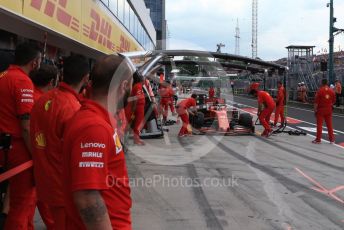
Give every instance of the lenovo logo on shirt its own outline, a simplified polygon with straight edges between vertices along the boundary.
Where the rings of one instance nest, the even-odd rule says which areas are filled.
[[[79,162],[79,168],[102,168],[104,167],[104,163],[102,162]]]
[[[106,147],[106,145],[102,143],[81,143],[81,146],[79,146],[83,149],[84,148],[101,148],[105,149]]]

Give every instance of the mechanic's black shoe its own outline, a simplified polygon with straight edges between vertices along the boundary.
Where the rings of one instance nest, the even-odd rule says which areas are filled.
[[[266,137],[270,137],[273,133],[273,130],[271,130],[267,132]]]
[[[321,141],[315,139],[315,140],[312,141],[313,144],[321,144]]]

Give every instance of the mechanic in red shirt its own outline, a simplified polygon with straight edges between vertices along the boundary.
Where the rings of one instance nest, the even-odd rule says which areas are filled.
[[[209,89],[208,94],[210,99],[214,98],[215,94],[215,91],[213,86],[212,85]]]
[[[264,128],[264,132],[260,135],[263,136],[267,137],[271,135],[273,130],[271,129],[270,125],[270,121],[271,115],[273,112],[275,108],[275,104],[274,100],[269,93],[265,91],[261,91],[255,88],[251,90],[251,93],[258,98],[258,112],[257,114],[260,122]]]
[[[334,143],[335,139],[333,129],[332,119],[333,109],[333,105],[335,104],[336,100],[335,94],[333,90],[328,86],[328,82],[326,78],[322,80],[322,85],[318,90],[315,97],[314,108],[314,110],[317,122],[317,130],[316,139],[311,142],[319,145],[321,142],[322,130],[322,126],[324,119],[328,130],[328,134],[330,143]]]
[[[31,123],[30,132],[31,130],[31,142],[34,165],[34,172],[38,201],[45,203],[49,206],[55,224],[54,229],[64,229],[65,221],[64,199],[62,185],[62,144],[63,132],[66,127],[66,123],[75,113],[80,108],[80,104],[77,93],[89,78],[89,66],[86,58],[79,55],[74,55],[65,59],[63,63],[63,82],[60,83],[59,87],[44,94],[35,104],[32,110]]]
[[[45,93],[52,89],[55,81],[57,78],[57,69],[54,67],[50,65],[44,64],[42,64],[39,69],[31,72],[30,77],[34,85],[34,96],[35,104],[41,96]],[[41,217],[43,221],[47,228],[48,229],[54,229],[54,221],[49,207],[48,204],[37,199],[37,207],[39,211]],[[31,121],[32,119],[32,113],[31,111]],[[30,129],[30,133],[32,133],[31,131]]]
[[[183,123],[178,135],[180,137],[184,136],[189,135],[192,133],[192,129],[189,122],[189,113],[194,113],[196,110],[196,100],[197,96],[196,94],[192,94],[190,98],[187,98],[178,103],[176,107],[177,109],[177,113],[181,119]]]
[[[31,80],[28,76],[30,72],[40,67],[41,59],[41,53],[37,45],[32,43],[24,43],[17,46],[15,53],[15,64],[10,66],[6,71],[0,73],[0,133],[11,135],[12,139],[11,143],[12,147],[6,154],[0,149],[1,157],[5,157],[5,165],[8,170],[31,160],[30,147],[30,115],[34,102],[34,87]],[[10,208],[5,225],[5,229],[33,229],[33,217],[36,204],[35,195],[35,190],[33,180],[33,170],[30,168],[9,179],[10,199]]]
[[[174,97],[173,99],[174,93],[174,92],[171,86],[168,82],[164,82],[160,84],[159,94],[161,99],[160,100],[160,107],[162,111],[163,117],[163,123],[166,123],[168,114],[168,108],[170,107],[172,114],[175,114],[174,101]]]
[[[145,124],[145,116],[144,112],[145,110],[145,95],[143,91],[143,80],[142,76],[136,73],[134,75],[134,84],[132,88],[130,99],[130,102],[127,108],[128,119],[129,121],[133,121],[133,134],[134,144],[140,145],[144,145],[145,144],[140,137],[140,132],[144,126]]]
[[[284,87],[281,81],[278,81],[277,83],[278,89],[276,101],[275,117],[274,122],[274,126],[276,126],[280,117],[281,118],[280,123],[280,127],[282,127],[283,126],[285,121],[284,110],[286,96],[286,92]]]
[[[64,177],[66,193],[67,229],[105,229],[128,230],[132,229],[130,213],[131,202],[129,182],[124,153],[116,131],[117,125],[113,115],[125,106],[131,91],[133,81],[132,76],[135,70],[127,59],[120,56],[108,55],[98,59],[91,73],[93,92],[90,100],[83,100],[81,108],[69,122],[64,134],[63,152],[64,156]]]

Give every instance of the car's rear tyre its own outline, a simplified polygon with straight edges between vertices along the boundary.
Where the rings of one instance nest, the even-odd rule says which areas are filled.
[[[202,112],[198,112],[194,115],[191,115],[190,113],[189,119],[191,124],[194,128],[199,129],[203,127],[204,121],[204,114]]]
[[[252,120],[253,118],[251,114],[247,113],[242,113],[239,115],[239,119],[238,124],[245,127],[252,127]]]

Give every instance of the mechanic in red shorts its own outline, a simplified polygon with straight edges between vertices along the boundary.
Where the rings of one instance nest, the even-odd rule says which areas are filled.
[[[37,45],[33,43],[24,43],[17,46],[15,53],[15,64],[10,66],[6,71],[0,73],[0,134],[9,134],[12,138],[11,143],[12,147],[6,154],[0,149],[1,157],[5,157],[5,165],[8,170],[31,160],[30,147],[30,116],[31,110],[34,104],[34,87],[32,82],[28,75],[33,71],[40,67],[41,59],[41,53]],[[36,203],[36,198],[33,177],[33,170],[30,168],[14,176],[9,179],[10,201],[10,208],[5,225],[5,229],[33,229],[33,219]]]
[[[171,86],[168,82],[165,82],[160,84],[159,94],[161,99],[160,100],[160,107],[162,111],[163,117],[163,123],[165,124],[167,120],[168,112],[168,110],[169,106],[172,113],[173,114],[175,114],[174,102],[173,95],[174,97],[174,92]]]
[[[183,123],[178,135],[180,137],[184,136],[189,135],[192,133],[191,128],[189,121],[189,113],[194,113],[196,110],[196,100],[197,96],[196,94],[192,94],[190,98],[187,98],[178,103],[176,107],[177,109],[177,113],[181,119]]]
[[[145,124],[145,113],[144,115],[145,107],[145,95],[143,91],[143,83],[144,85],[143,79],[141,75],[137,73],[135,73],[133,79],[134,82],[133,85],[130,97],[130,102],[126,108],[127,120],[133,122],[132,127],[133,125],[133,134],[134,144],[139,145],[143,145],[145,144],[140,137],[140,132],[144,126]]]
[[[282,127],[283,126],[285,121],[284,110],[286,96],[286,92],[284,87],[281,81],[277,81],[278,89],[276,101],[275,117],[274,122],[274,126],[276,126],[280,117],[281,118],[280,123],[280,127]]]
[[[328,134],[330,143],[333,144],[335,140],[332,121],[333,107],[336,101],[336,97],[334,91],[328,86],[328,82],[326,78],[322,80],[322,85],[318,90],[315,97],[314,108],[314,110],[317,122],[317,130],[316,139],[311,142],[315,144],[321,144],[322,129],[324,119],[328,130]]]
[[[54,221],[54,229],[65,229],[65,215],[62,174],[63,170],[62,159],[62,154],[63,132],[66,127],[66,123],[75,113],[80,107],[78,93],[82,87],[89,79],[89,66],[88,61],[85,57],[78,55],[74,55],[65,59],[63,63],[63,80],[58,87],[44,94],[40,98],[35,104],[32,110],[31,123],[30,132],[31,130],[31,142],[34,165],[34,174],[38,201],[48,205]]]
[[[117,127],[116,120],[112,118],[120,109],[124,108],[130,94],[132,87],[134,69],[128,60],[120,56],[108,55],[99,59],[91,72],[92,86],[91,100],[83,99],[81,108],[69,122],[64,134],[63,152],[64,156],[64,174],[67,216],[67,229],[109,229],[128,230],[132,229],[130,213],[131,203],[129,181],[123,149],[116,131]]]

